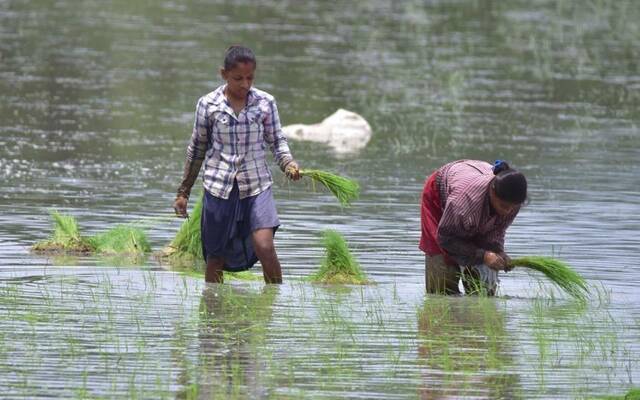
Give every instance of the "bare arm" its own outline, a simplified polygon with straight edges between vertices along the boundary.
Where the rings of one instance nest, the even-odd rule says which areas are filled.
[[[187,216],[186,212],[187,202],[194,183],[197,178],[206,152],[208,140],[208,133],[210,128],[209,121],[206,111],[206,103],[202,97],[198,102],[196,109],[195,118],[190,142],[188,146],[183,172],[183,176],[177,192],[176,200],[174,202],[174,207],[176,214],[183,217]]]

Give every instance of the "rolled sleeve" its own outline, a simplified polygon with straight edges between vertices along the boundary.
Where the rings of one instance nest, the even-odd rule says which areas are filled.
[[[271,100],[269,104],[268,110],[263,121],[264,127],[264,141],[268,144],[276,162],[282,171],[284,171],[286,166],[293,158],[290,151],[287,140],[282,131],[277,106],[275,100]]]
[[[188,198],[190,195],[191,189],[198,175],[206,153],[208,140],[208,133],[210,129],[209,119],[207,113],[207,106],[204,98],[200,98],[196,106],[195,118],[191,138],[187,150],[186,159],[183,172],[183,177],[178,191],[178,195]]]

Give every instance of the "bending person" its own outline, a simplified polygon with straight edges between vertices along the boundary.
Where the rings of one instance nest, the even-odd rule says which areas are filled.
[[[226,52],[220,73],[226,83],[200,99],[197,105],[193,130],[187,153],[183,177],[173,205],[177,215],[187,217],[187,200],[204,160],[204,197],[201,221],[202,252],[206,262],[205,282],[222,282],[223,270],[238,271],[250,269],[259,259],[262,265],[264,278],[266,283],[280,283],[282,279],[281,267],[274,246],[274,234],[280,223],[271,189],[273,181],[265,155],[265,149],[269,148],[281,170],[292,180],[300,179],[298,164],[294,160],[282,131],[275,99],[270,94],[252,87],[257,63],[254,53],[246,47],[232,46]]]
[[[496,294],[499,270],[510,271],[510,259],[504,251],[504,240],[506,229],[510,226],[527,197],[527,181],[523,174],[512,168],[504,161],[498,160],[493,167],[488,162],[472,160],[460,160],[446,164],[430,175],[426,181],[422,195],[421,210],[421,231],[420,249],[426,253],[425,264],[426,291],[430,293],[449,294],[460,294],[458,281],[462,280],[466,293],[475,293],[482,291],[491,296]]]

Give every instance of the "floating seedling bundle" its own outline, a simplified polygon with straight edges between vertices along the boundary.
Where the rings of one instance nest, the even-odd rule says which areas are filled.
[[[78,224],[73,216],[60,214],[56,210],[50,213],[54,223],[54,229],[52,237],[49,239],[35,244],[32,249],[38,252],[67,252],[90,253],[95,251],[94,244],[86,238],[81,237]]]
[[[588,296],[588,287],[584,278],[566,264],[554,258],[537,256],[529,256],[511,260],[511,265],[515,266],[524,267],[538,271],[542,273],[554,283],[573,297],[580,300],[585,300]]]
[[[318,271],[309,278],[309,280],[316,283],[333,284],[366,284],[370,283],[355,258],[351,253],[348,247],[346,240],[337,232],[333,230],[326,230],[323,234],[323,244],[325,248],[325,254]]]
[[[94,246],[97,252],[104,254],[123,254],[133,255],[151,252],[151,248],[146,235],[143,230],[134,226],[126,225],[118,225],[103,233],[97,235],[88,239]]]
[[[77,222],[73,216],[61,214],[54,210],[51,214],[54,224],[54,231],[52,237],[45,241],[37,243],[32,247],[35,252],[68,253],[86,253],[138,255],[150,252],[150,246],[146,234],[139,228],[129,225],[118,225],[107,231],[92,237],[85,237],[81,235]]]
[[[318,183],[327,188],[338,199],[342,206],[350,206],[352,201],[356,200],[359,196],[359,191],[360,189],[358,183],[352,180],[324,171],[312,169],[308,169],[304,170],[300,170],[300,175],[304,177],[309,177],[314,183]]]

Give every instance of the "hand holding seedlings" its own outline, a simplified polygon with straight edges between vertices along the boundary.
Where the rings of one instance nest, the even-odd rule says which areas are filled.
[[[492,269],[496,271],[506,270],[508,267],[507,261],[502,256],[491,251],[485,251],[483,259],[485,265]]]
[[[178,195],[180,196],[177,196],[173,204],[174,212],[175,210],[176,216],[177,216],[181,218],[188,218],[187,207],[188,200],[186,197],[182,196]]]
[[[510,257],[504,252],[499,252],[498,254],[505,262],[505,264],[504,271],[507,272],[511,271],[514,267],[514,266]]]
[[[298,163],[294,160],[291,160],[287,165],[285,169],[285,175],[291,180],[296,181],[300,179],[301,177],[300,171]]]

